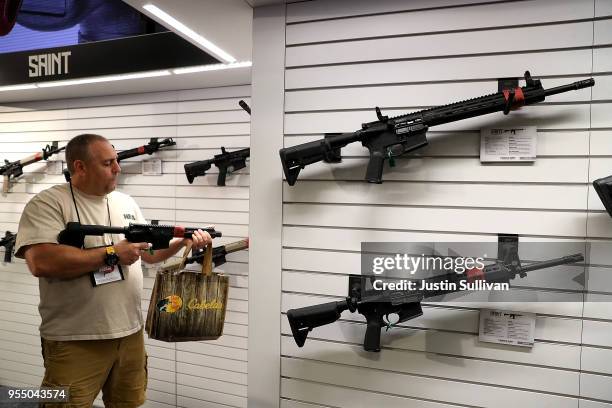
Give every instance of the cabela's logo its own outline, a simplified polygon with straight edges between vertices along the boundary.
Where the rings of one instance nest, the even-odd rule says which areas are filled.
[[[181,297],[177,295],[171,295],[157,302],[156,307],[161,312],[172,313],[176,312],[181,309],[183,305],[183,301]],[[223,304],[217,300],[209,301],[210,302],[201,301],[201,302],[196,299],[191,299],[187,304],[187,309],[192,310],[202,310],[215,309],[219,310],[223,309]]]
[[[223,305],[219,302],[215,300],[216,301],[206,302],[198,302],[197,299],[191,299],[187,306],[188,309],[193,310],[197,310],[218,309],[222,309]]]
[[[161,312],[173,313],[177,311],[181,308],[183,303],[181,297],[176,295],[171,295],[159,301],[158,301],[156,305],[158,310]]]

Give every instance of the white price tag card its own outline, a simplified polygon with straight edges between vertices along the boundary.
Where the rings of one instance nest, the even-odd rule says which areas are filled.
[[[536,160],[536,152],[537,130],[536,126],[523,126],[525,127],[507,128],[493,128],[481,129],[481,145],[480,158],[481,162],[532,162]]]
[[[142,160],[142,174],[150,176],[157,176],[162,175],[162,159],[152,159],[150,160]]]
[[[52,160],[46,162],[46,174],[49,175],[61,175],[63,171],[63,161],[59,160]]]
[[[534,338],[536,314],[510,311],[494,310],[484,309],[480,311],[479,340],[483,342],[487,342],[520,346],[525,347],[533,347],[534,343]]]

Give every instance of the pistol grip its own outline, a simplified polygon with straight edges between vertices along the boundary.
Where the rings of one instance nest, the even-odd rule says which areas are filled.
[[[365,335],[364,340],[364,350],[374,352],[380,352],[381,319],[377,316],[367,316],[367,326]]]
[[[382,184],[382,176],[385,157],[383,151],[370,150],[370,157],[369,162],[367,167],[365,180],[370,183]]]
[[[227,172],[227,168],[225,167],[221,167],[223,168],[219,168],[219,173],[217,181],[217,186],[223,186],[227,185],[225,183]]]

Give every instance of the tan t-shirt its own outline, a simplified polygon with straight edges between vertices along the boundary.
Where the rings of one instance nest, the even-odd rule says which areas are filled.
[[[143,324],[141,301],[143,282],[141,264],[139,260],[130,266],[122,266],[124,280],[93,287],[90,272],[73,279],[39,278],[40,305],[39,310],[42,320],[40,328],[41,337],[51,340],[85,340],[117,338],[127,336],[140,330]],[[69,185],[63,184],[46,189],[31,199],[26,206],[20,220],[16,244],[16,256],[22,258],[24,246],[42,243],[58,243],[57,236],[67,223],[78,220]],[[118,192],[113,192],[105,196],[92,196],[73,188],[81,224],[109,225],[108,209],[110,209],[111,226],[126,226],[130,223],[145,223],[144,218],[136,202],[128,195]],[[102,237],[88,235],[85,239],[85,248],[90,248],[115,243],[123,239],[123,235],[106,235]]]

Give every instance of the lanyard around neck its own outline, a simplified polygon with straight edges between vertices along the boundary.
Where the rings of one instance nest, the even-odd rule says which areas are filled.
[[[71,181],[69,181],[70,189],[74,206],[76,211],[77,217],[78,222],[81,223],[80,215],[78,209]],[[108,221],[109,227],[113,227],[112,226],[109,203],[108,196],[108,195],[105,197],[107,210],[108,217]],[[111,235],[111,245],[114,245],[113,241]]]

